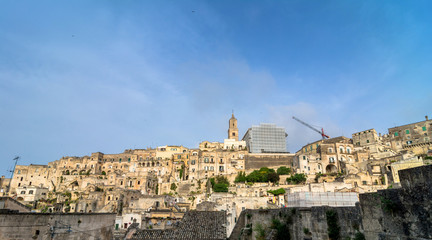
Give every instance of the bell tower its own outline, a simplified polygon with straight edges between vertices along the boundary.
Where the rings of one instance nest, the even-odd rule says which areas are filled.
[[[236,139],[234,140],[238,141],[238,135],[237,120],[234,116],[233,112],[232,115],[232,116],[229,121],[228,138],[229,139]]]

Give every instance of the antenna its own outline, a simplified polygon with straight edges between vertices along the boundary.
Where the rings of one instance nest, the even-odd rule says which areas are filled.
[[[13,159],[15,162],[14,167],[12,171],[11,172],[11,176],[8,187],[7,191],[6,196],[9,195],[11,184],[13,177],[14,172],[18,161],[20,158],[21,157],[17,156]]]

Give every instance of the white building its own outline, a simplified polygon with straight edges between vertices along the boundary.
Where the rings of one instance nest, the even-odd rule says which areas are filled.
[[[17,199],[18,201],[31,202],[36,201],[40,199],[47,199],[48,188],[44,188],[35,186],[22,186],[17,188]]]

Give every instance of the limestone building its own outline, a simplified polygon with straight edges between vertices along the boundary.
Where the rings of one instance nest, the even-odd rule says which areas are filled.
[[[229,121],[228,135],[228,139],[235,139],[235,141],[238,141],[238,133],[237,120],[234,116],[234,114],[232,114],[232,116]]]
[[[341,163],[352,163],[356,161],[354,151],[353,152],[354,147],[351,139],[342,136],[339,137],[321,140],[306,145],[300,150],[296,154],[296,158],[294,162],[299,172],[307,174],[326,173],[336,173],[341,171]]]
[[[432,142],[431,138],[432,132],[432,120],[429,120],[428,116],[425,116],[425,121],[418,122],[410,124],[394,127],[388,129],[390,139],[393,149],[401,150],[402,149],[412,150],[418,154],[425,154],[432,149]]]

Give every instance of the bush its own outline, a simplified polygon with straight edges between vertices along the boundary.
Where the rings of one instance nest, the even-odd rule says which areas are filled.
[[[259,170],[255,170],[245,177],[248,182],[266,182],[270,181],[275,183],[275,182],[279,181],[279,176],[275,171],[274,169],[270,169],[266,167],[264,167]]]
[[[291,174],[292,170],[293,169],[289,168],[282,166],[283,167],[279,167],[277,170],[277,174],[280,175],[287,175]]]
[[[354,240],[365,240],[365,237],[363,233],[359,232],[358,231],[355,235]]]
[[[289,240],[290,238],[289,228],[288,227],[286,223],[282,223],[279,219],[274,219],[276,218],[272,219],[272,223],[271,228],[276,230],[276,238],[274,239],[280,239]]]
[[[284,194],[287,192],[282,188],[279,188],[279,189],[266,191],[276,196],[279,195]]]
[[[175,191],[177,189],[177,185],[174,183],[172,183],[170,187],[171,190]]]
[[[228,185],[226,184],[220,183],[216,183],[213,187],[213,191],[216,192],[228,192]]]
[[[295,174],[289,178],[288,178],[285,180],[289,183],[299,184],[300,183],[305,183],[307,178],[306,179],[306,175],[302,173],[298,174]]]
[[[227,178],[223,176],[217,176],[215,180],[215,178],[210,178],[209,181],[214,192],[228,192],[228,190],[229,182]]]
[[[246,176],[245,172],[240,171],[237,175],[235,179],[235,181],[236,183],[241,182],[246,182],[247,179]]]

